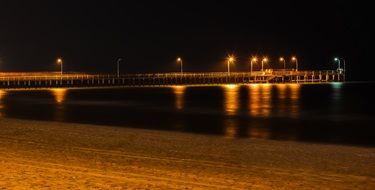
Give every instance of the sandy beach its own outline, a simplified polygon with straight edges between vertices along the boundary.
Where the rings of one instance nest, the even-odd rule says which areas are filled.
[[[101,126],[6,119],[0,119],[0,189],[142,189],[298,189],[375,189],[375,148],[277,141],[249,139],[229,139],[219,136],[210,136],[172,132]]]

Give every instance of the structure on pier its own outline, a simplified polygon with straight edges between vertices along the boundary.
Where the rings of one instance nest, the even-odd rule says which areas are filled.
[[[166,73],[144,74],[109,75],[81,74],[69,74],[47,73],[0,73],[0,89],[18,89],[41,88],[69,88],[102,87],[134,87],[159,86],[182,85],[209,85],[232,84],[267,83],[313,83],[336,82],[345,81],[345,73],[331,70],[317,71],[306,71],[280,70],[276,71],[268,70],[264,72],[240,72],[224,73],[220,72],[198,73]]]

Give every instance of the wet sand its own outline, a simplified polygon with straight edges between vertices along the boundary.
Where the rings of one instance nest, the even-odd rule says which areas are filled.
[[[174,132],[100,126],[6,119],[0,119],[0,189],[127,189],[131,188],[150,189],[266,189],[375,189],[375,148],[278,141],[249,139],[229,139],[218,136],[208,136]]]

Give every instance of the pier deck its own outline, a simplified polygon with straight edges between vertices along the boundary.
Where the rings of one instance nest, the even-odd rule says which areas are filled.
[[[0,73],[0,89],[17,89],[40,88],[56,88],[99,87],[107,87],[118,86],[129,87],[183,85],[204,85],[227,84],[271,83],[292,83],[333,82],[345,81],[345,74],[334,70],[314,71],[305,71],[277,70],[279,71],[253,72],[233,72],[229,74],[225,72],[187,73],[166,73],[144,74],[105,75],[101,74],[69,74],[49,73]]]

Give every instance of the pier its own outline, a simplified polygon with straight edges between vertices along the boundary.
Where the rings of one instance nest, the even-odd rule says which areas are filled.
[[[78,88],[113,87],[151,87],[177,85],[209,85],[232,84],[270,83],[315,83],[338,82],[345,81],[345,73],[334,70],[310,71],[280,70],[267,70],[264,72],[259,71],[253,72],[207,72],[165,73],[143,74],[130,74],[116,75],[94,74],[72,73],[63,74],[50,72],[51,73],[0,73],[0,89],[22,89],[55,88]]]

